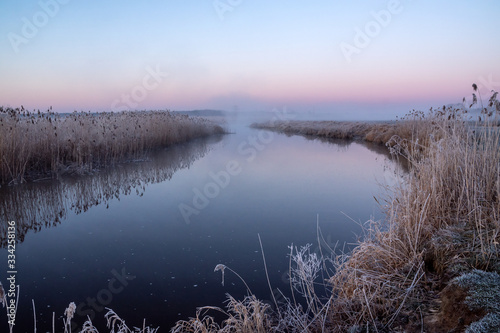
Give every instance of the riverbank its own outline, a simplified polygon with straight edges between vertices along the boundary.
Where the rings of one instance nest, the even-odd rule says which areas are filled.
[[[317,137],[331,139],[347,139],[360,140],[378,143],[386,143],[396,132],[400,128],[396,122],[390,121],[369,123],[369,122],[327,121],[291,121],[278,121],[262,123],[255,123],[251,125],[252,128],[269,130],[282,133],[289,135],[300,135]]]
[[[385,221],[368,223],[364,238],[351,253],[336,257],[331,253],[318,258],[305,247],[291,249],[289,275],[292,298],[280,297],[282,302],[275,302],[275,310],[252,295],[240,301],[229,296],[227,310],[223,312],[229,318],[220,325],[210,317],[204,317],[204,311],[215,310],[209,307],[198,310],[196,318],[179,322],[172,332],[191,332],[201,330],[212,332],[238,331],[245,332],[289,331],[314,332],[446,332],[450,331],[485,332],[495,331],[500,325],[500,214],[500,136],[495,121],[486,121],[477,126],[481,131],[471,128],[467,113],[463,110],[448,108],[423,113],[413,112],[403,119],[389,123],[289,122],[260,124],[253,127],[286,133],[336,138],[357,139],[385,143],[394,155],[406,159],[410,167],[401,184],[390,188],[386,198],[378,198],[386,215]],[[319,293],[318,285],[326,288],[327,294]],[[334,264],[334,271],[327,268],[328,264]]]
[[[0,107],[0,184],[15,184],[39,178],[50,177],[63,173],[90,173],[118,162],[139,159],[148,151],[197,138],[226,132],[222,126],[205,118],[174,114],[167,111],[137,111],[114,113],[94,113],[76,112],[69,114],[58,114],[49,110],[45,112],[31,112],[21,108],[12,109]]]
[[[400,119],[392,121],[373,121],[369,122],[351,121],[276,121],[261,123],[252,123],[251,128],[268,130],[291,135],[299,135],[330,139],[358,140],[391,146],[396,144],[391,138],[397,137],[409,143],[414,143],[418,141],[420,145],[428,145],[429,136],[438,134],[435,130],[436,124],[434,119],[427,116],[422,111],[413,111]],[[444,110],[437,110],[436,114],[444,114]]]

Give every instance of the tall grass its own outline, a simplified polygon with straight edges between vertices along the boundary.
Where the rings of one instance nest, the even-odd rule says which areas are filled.
[[[45,174],[50,175],[68,171],[83,173],[112,164],[118,161],[137,158],[143,155],[145,151],[185,141],[193,138],[225,132],[221,126],[202,118],[173,114],[167,111],[138,111],[115,113],[93,113],[77,112],[67,115],[56,114],[50,110],[46,112],[29,112],[22,107],[17,109],[0,107],[0,184],[22,183],[27,179]]]
[[[451,108],[427,114],[423,120],[433,128],[425,140],[409,142],[396,136],[391,139],[392,150],[410,161],[411,170],[404,183],[394,189],[388,198],[386,208],[387,220],[383,226],[373,225],[368,236],[339,267],[337,274],[330,280],[335,296],[333,321],[342,320],[353,325],[362,325],[368,322],[375,328],[384,329],[409,320],[417,326],[440,322],[432,313],[440,308],[431,302],[439,300],[438,293],[451,279],[472,269],[491,270],[500,270],[499,252],[500,230],[500,135],[495,121],[486,121],[474,129],[468,125],[466,111]],[[494,106],[498,108],[498,102],[494,99]],[[439,313],[441,317],[451,314]],[[463,318],[466,325],[468,318]]]

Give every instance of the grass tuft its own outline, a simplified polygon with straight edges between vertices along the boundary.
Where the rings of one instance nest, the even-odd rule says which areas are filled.
[[[179,321],[171,331],[172,333],[189,332],[214,332],[227,333],[231,332],[252,333],[258,332],[264,333],[273,331],[273,323],[269,304],[264,303],[256,298],[254,295],[246,296],[243,301],[239,301],[227,294],[227,312],[219,308],[213,307],[205,307],[197,309],[196,317],[185,321]],[[202,317],[205,312],[210,310],[214,310],[222,313],[228,317],[220,326],[216,323],[213,317],[207,315]]]

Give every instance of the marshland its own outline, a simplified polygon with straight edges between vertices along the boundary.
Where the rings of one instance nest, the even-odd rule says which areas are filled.
[[[499,105],[494,93],[480,123],[472,118],[468,108],[442,108],[424,112],[413,112],[394,122],[370,123],[304,122],[274,119],[256,124],[233,122],[225,124],[233,134],[201,138],[140,154],[141,159],[75,173],[55,173],[57,181],[49,179],[1,188],[2,217],[17,220],[17,261],[28,271],[20,275],[18,322],[12,331],[52,330],[95,332],[106,328],[127,332],[138,326],[140,331],[207,332],[320,332],[324,331],[435,332],[455,330],[473,332],[494,331],[499,324],[499,242],[500,138],[496,119]]]

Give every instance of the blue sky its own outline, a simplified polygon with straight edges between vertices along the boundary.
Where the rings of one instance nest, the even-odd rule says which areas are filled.
[[[426,109],[431,106],[460,102],[463,96],[470,96],[472,83],[476,82],[485,92],[490,89],[500,90],[500,46],[497,35],[500,30],[500,1],[419,1],[415,0],[365,1],[265,1],[261,0],[155,1],[93,1],[59,0],[23,1],[3,0],[0,8],[0,105],[44,109],[51,105],[59,112],[78,110],[107,111],[114,109],[167,109],[180,110],[210,108],[230,110],[234,108],[251,111],[285,107],[301,111],[322,111],[354,118],[390,118],[414,108]]]

